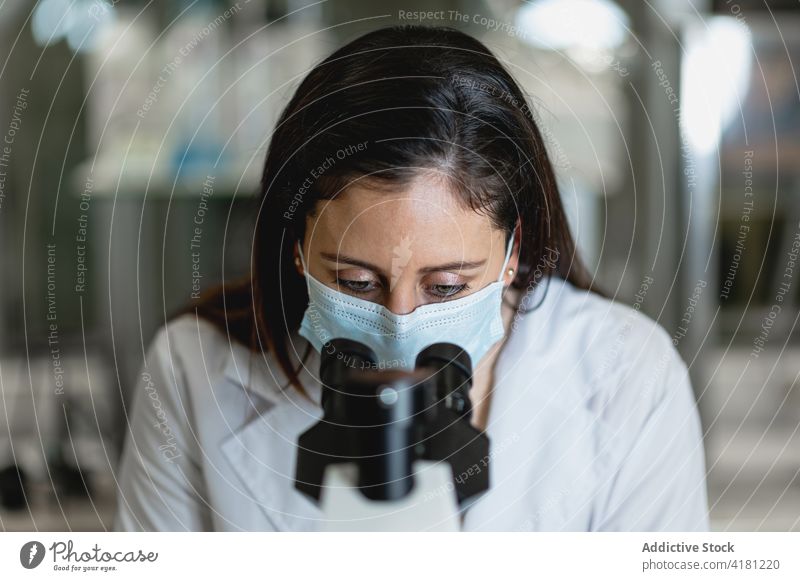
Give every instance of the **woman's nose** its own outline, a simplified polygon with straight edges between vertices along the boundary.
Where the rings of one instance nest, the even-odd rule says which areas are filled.
[[[384,305],[388,310],[395,314],[400,315],[411,313],[416,307],[417,296],[413,289],[404,289],[399,286],[389,292],[385,300]]]

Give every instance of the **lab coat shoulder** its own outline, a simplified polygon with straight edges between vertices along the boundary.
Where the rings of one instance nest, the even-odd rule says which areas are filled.
[[[292,474],[296,436],[313,418],[308,408],[313,406],[291,391],[285,392],[286,379],[269,356],[259,356],[205,319],[189,314],[174,319],[158,330],[149,347],[128,408],[128,432],[118,472],[118,501],[113,530],[201,531],[206,530],[294,530],[306,526],[309,520],[284,515],[300,514],[314,516],[314,506],[290,485],[287,475]],[[312,380],[308,371],[301,374],[305,385]],[[319,395],[313,384],[308,390]]]
[[[600,468],[591,526],[592,530],[708,530],[708,520],[704,449],[700,420],[687,367],[677,350],[674,341],[664,328],[636,308],[566,285],[563,296],[557,298],[554,307],[571,325],[562,327],[562,332],[576,333],[577,350],[572,356],[585,359],[582,400],[594,419],[597,458]]]
[[[202,368],[212,382],[224,360],[218,349],[198,350],[192,345],[204,337],[211,341],[218,341],[218,332],[209,328],[210,324],[190,316],[182,316],[161,327],[151,341],[133,389],[126,415],[128,427],[119,466],[117,504],[113,527],[117,531],[209,530],[211,526],[202,467],[201,450],[195,430],[193,397],[198,397],[186,386],[200,383],[187,378],[192,368]]]

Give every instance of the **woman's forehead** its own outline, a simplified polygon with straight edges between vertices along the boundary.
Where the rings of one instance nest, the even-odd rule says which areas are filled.
[[[438,179],[419,179],[401,190],[387,192],[356,184],[335,199],[322,201],[308,224],[311,239],[317,238],[319,242],[328,237],[344,244],[348,238],[355,243],[374,243],[386,239],[419,240],[425,243],[442,244],[444,240],[462,241],[466,244],[483,244],[502,233],[496,228],[489,216],[469,208]]]

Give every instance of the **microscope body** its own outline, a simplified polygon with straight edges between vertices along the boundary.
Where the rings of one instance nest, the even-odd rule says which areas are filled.
[[[452,484],[453,476],[450,464],[425,460],[415,460],[412,464],[413,487],[407,494],[396,500],[369,500],[358,488],[358,465],[352,462],[331,464],[325,471],[320,506],[325,516],[320,531],[384,531],[407,532],[423,531],[438,532],[458,532],[460,528],[460,515]]]
[[[369,347],[346,339],[336,339],[326,344],[320,366],[323,418],[299,437],[295,487],[320,504],[325,517],[324,530],[459,530],[459,506],[489,488],[489,470],[470,470],[488,462],[489,441],[486,435],[470,424],[471,406],[468,394],[471,384],[471,363],[467,354],[458,346],[444,343],[432,345],[418,354],[415,370],[381,369]],[[456,482],[453,475],[466,473],[474,475]]]

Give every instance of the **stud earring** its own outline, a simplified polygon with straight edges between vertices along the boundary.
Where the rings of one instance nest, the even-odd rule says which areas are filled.
[[[509,268],[507,272],[509,276],[512,276],[514,274],[514,270],[513,268]]]

